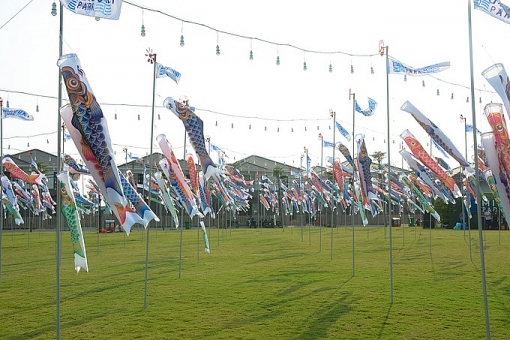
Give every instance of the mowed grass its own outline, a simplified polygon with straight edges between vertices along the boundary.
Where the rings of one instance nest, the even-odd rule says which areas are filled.
[[[148,306],[144,310],[146,231],[134,230],[128,238],[122,233],[109,234],[85,233],[90,272],[75,273],[69,232],[64,232],[61,267],[61,339],[481,339],[486,338],[479,255],[478,231],[472,230],[472,261],[470,260],[468,232],[439,229],[432,230],[432,248],[429,243],[429,230],[411,227],[393,228],[393,257],[394,303],[390,305],[389,227],[355,227],[355,272],[353,277],[352,228],[342,227],[333,229],[333,253],[331,253],[331,228],[294,227],[284,229],[210,229],[211,254],[204,253],[201,235],[196,229],[183,230],[181,275],[179,279],[180,230],[152,229],[149,234]],[[0,284],[0,338],[5,339],[54,339],[56,335],[56,291],[55,232],[35,232],[30,233],[4,231],[2,245],[2,276]],[[510,339],[510,232],[486,231],[485,258],[492,339]]]

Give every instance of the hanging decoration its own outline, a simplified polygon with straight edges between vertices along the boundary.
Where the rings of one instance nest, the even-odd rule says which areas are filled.
[[[180,46],[183,47],[185,46],[185,43],[183,33],[183,23],[181,20],[181,29],[180,42]]]

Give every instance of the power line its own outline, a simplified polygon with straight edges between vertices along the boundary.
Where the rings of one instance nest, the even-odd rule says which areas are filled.
[[[10,18],[1,26],[0,27],[0,31],[3,28],[19,14],[29,5],[34,1],[32,0],[31,0],[15,14]]]

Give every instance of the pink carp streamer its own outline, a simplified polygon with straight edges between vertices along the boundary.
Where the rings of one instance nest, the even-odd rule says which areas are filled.
[[[159,163],[160,166],[168,180],[173,190],[183,207],[185,207],[188,214],[191,218],[196,215],[202,218],[203,216],[198,209],[196,201],[191,189],[187,182],[179,163],[165,134],[161,134],[156,137],[156,139],[165,157]]]
[[[498,158],[500,165],[504,170],[505,174],[506,172],[507,181],[510,180],[510,142],[509,135],[505,119],[502,112],[502,104],[490,103],[485,106],[484,113],[492,129],[494,135],[496,148],[498,154]]]
[[[482,140],[484,147],[486,159],[497,183],[497,189],[500,194],[501,202],[506,217],[510,217],[510,141],[505,119],[502,112],[502,104],[490,103],[484,108],[484,114],[487,118],[492,129],[492,133],[486,133],[482,134]]]
[[[406,143],[411,150],[412,153],[427,167],[440,179],[453,194],[456,197],[462,197],[462,194],[459,188],[451,176],[446,173],[434,160],[425,150],[423,147],[410,131],[406,129],[400,136]]]
[[[33,174],[29,175],[19,168],[15,162],[9,157],[4,157],[2,162],[7,171],[11,174],[11,177],[19,179],[27,183],[43,185],[43,180],[46,176],[43,174],[37,173],[39,174]]]
[[[200,197],[199,186],[199,177],[197,169],[192,155],[188,153],[187,158],[187,163],[189,175],[190,182],[192,190],[196,197]]]
[[[402,105],[401,110],[410,113],[417,122],[442,149],[456,160],[458,161],[460,165],[466,168],[468,172],[473,173],[474,171],[470,166],[468,162],[447,136],[443,133],[441,129],[430,120],[413,105],[408,101],[407,101]]]
[[[427,172],[425,167],[415,159],[413,157],[411,153],[404,149],[399,151],[401,155],[408,164],[411,169],[415,171],[415,172],[419,177],[433,192],[435,197],[440,197],[448,204],[448,198],[443,195],[441,191],[437,188],[433,180]]]

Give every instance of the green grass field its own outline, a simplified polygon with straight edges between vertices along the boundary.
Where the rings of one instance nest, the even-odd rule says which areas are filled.
[[[144,307],[146,232],[136,229],[127,237],[121,233],[110,234],[84,233],[90,272],[75,273],[69,232],[64,232],[61,267],[61,339],[485,339],[485,328],[480,266],[478,231],[472,229],[472,261],[470,260],[468,232],[443,229],[432,229],[432,248],[429,243],[429,230],[411,227],[393,228],[394,303],[390,305],[389,230],[381,227],[355,228],[355,271],[353,277],[352,228],[333,229],[333,254],[331,250],[331,229],[293,227],[284,229],[256,229],[210,230],[211,254],[204,253],[203,240],[196,229],[183,231],[181,275],[179,279],[179,248],[180,231],[151,229],[150,234],[147,308]],[[55,232],[35,232],[29,233],[4,231],[2,243],[2,275],[0,285],[0,333],[2,339],[54,339],[56,335],[56,293]],[[509,259],[510,231],[486,231],[485,256],[490,324],[493,339],[510,339],[510,263]],[[322,234],[322,252],[319,244]]]

